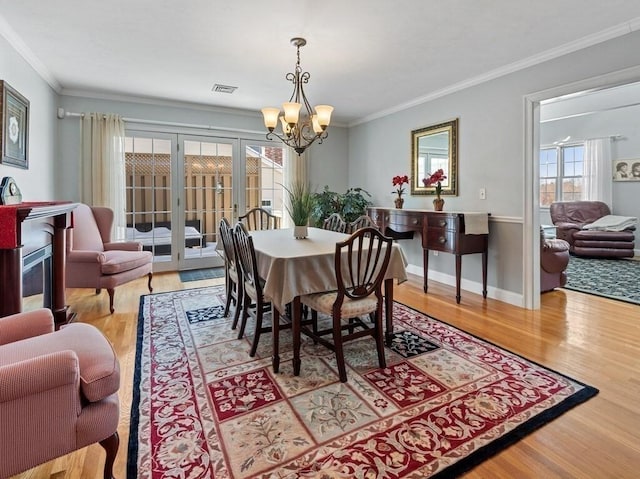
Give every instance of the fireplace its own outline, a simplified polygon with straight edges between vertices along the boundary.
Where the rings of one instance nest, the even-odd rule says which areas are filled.
[[[77,204],[68,202],[31,202],[0,206],[0,317],[21,312],[23,292],[23,273],[40,266],[44,274],[43,281],[44,305],[52,310],[57,325],[68,322],[70,316],[65,301],[65,273],[66,231],[71,225],[71,213]]]

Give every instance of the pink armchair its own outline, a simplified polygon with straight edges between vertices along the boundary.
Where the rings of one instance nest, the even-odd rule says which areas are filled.
[[[148,276],[148,289],[152,293],[152,252],[143,251],[140,242],[111,242],[111,231],[113,223],[113,212],[109,208],[101,207],[90,207],[81,203],[73,212],[73,228],[69,229],[67,239],[66,274],[66,286],[78,288],[96,288],[96,295],[105,287],[108,291],[110,302],[110,312],[114,313],[114,297],[115,287],[146,275]]]
[[[50,309],[40,309],[0,318],[0,478],[5,478],[99,441],[106,452],[104,479],[111,479],[113,466],[119,444],[117,430],[119,419],[119,404],[117,392],[120,384],[120,373],[118,360],[110,344],[97,328],[87,324],[75,323],[64,326],[58,331],[54,331],[54,322]]]

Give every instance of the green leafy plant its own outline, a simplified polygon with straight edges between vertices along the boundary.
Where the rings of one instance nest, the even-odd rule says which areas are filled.
[[[370,200],[371,196],[367,191],[361,188],[349,188],[346,193],[342,194],[329,190],[329,186],[325,186],[322,192],[314,194],[314,206],[311,214],[311,218],[315,226],[321,227],[324,220],[333,213],[339,213],[346,222],[352,222],[360,216],[366,214],[366,208],[372,204]]]
[[[314,194],[307,183],[299,182],[294,183],[288,188],[283,185],[284,190],[288,193],[289,203],[284,205],[295,226],[307,226],[314,207]]]

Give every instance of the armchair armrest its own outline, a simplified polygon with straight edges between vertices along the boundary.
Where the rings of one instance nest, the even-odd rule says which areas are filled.
[[[54,332],[54,322],[52,314],[49,309],[42,308],[33,311],[16,314],[0,318],[0,345],[6,344],[44,334]]]
[[[103,253],[99,251],[73,250],[67,252],[66,258],[68,262],[73,263],[91,263],[96,264],[104,262],[105,258]]]
[[[104,243],[104,249],[107,251],[112,250],[135,251],[142,251],[142,247],[141,243],[137,242],[128,241],[126,242],[114,242]]]
[[[78,357],[73,351],[66,350],[40,356],[26,360],[0,366],[0,383],[4,385],[0,390],[0,404],[42,393],[56,388],[67,387],[79,400],[79,383],[80,379]]]

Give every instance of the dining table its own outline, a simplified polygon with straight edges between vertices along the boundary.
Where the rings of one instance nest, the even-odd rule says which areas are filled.
[[[309,227],[307,237],[303,239],[294,238],[293,228],[250,231],[254,246],[259,275],[264,280],[263,293],[284,316],[287,310],[291,311],[291,326],[293,338],[293,365],[294,375],[300,375],[300,338],[302,319],[300,297],[309,294],[337,290],[335,262],[336,243],[343,241],[350,235],[319,228]],[[394,281],[402,282],[407,279],[406,266],[408,261],[398,244],[394,242],[384,281],[385,341],[390,344],[393,333],[393,289]],[[279,359],[279,348],[278,327],[275,326],[273,336],[273,358],[274,371],[278,371]]]

